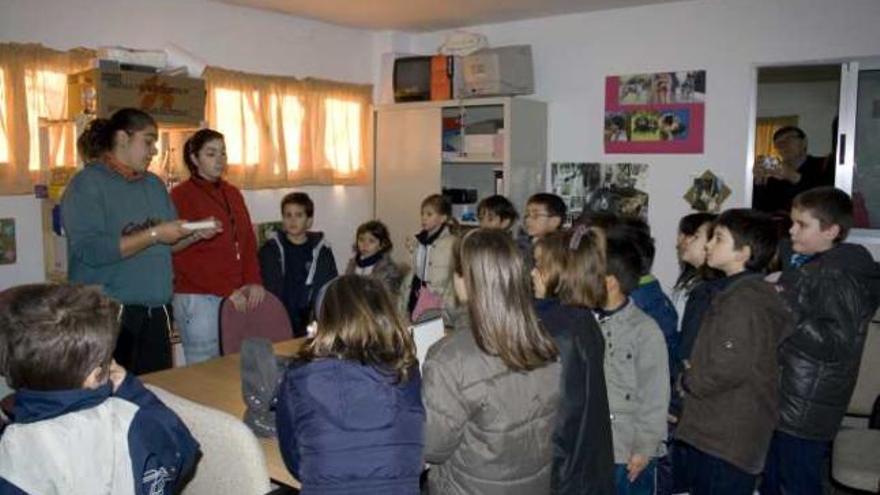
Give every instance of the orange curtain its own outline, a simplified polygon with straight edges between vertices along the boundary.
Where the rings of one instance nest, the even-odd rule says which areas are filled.
[[[67,121],[67,74],[86,69],[95,54],[92,50],[78,49],[62,52],[34,44],[0,43],[0,194],[32,194],[34,182],[44,181],[49,168],[57,166],[75,166],[75,140],[73,123]]]
[[[209,67],[203,75],[206,82],[207,96],[206,116],[210,126],[225,135],[229,165],[228,180],[246,189],[281,187],[309,184],[341,184],[364,183],[368,180],[372,86],[288,77],[260,75]]]
[[[767,117],[757,118],[756,123],[755,159],[761,156],[770,156],[775,154],[772,137],[775,132],[779,129],[786,126],[798,126],[798,116],[779,116],[777,117]]]

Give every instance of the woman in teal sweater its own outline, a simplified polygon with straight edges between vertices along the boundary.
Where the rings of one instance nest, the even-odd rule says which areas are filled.
[[[172,363],[169,339],[171,315],[168,305],[172,295],[172,246],[176,249],[213,235],[217,231],[202,231],[195,235],[183,227],[161,179],[146,170],[156,151],[157,127],[153,117],[137,109],[120,109],[108,119],[97,119],[91,122],[77,142],[80,155],[86,157],[88,164],[75,175],[66,189],[61,204],[63,222],[67,237],[68,255],[68,278],[72,282],[102,286],[106,293],[124,305],[120,318],[121,329],[114,355],[119,364],[137,374],[169,368]]]

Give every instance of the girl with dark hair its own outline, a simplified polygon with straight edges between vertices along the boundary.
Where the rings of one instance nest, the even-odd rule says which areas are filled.
[[[357,228],[355,243],[353,247],[355,254],[349,261],[344,274],[354,274],[370,276],[379,280],[383,283],[392,295],[398,295],[403,275],[399,267],[391,258],[391,252],[393,245],[387,227],[381,221],[372,220],[362,224]]]
[[[68,277],[71,282],[100,285],[108,295],[124,305],[120,318],[121,330],[113,356],[119,364],[137,374],[169,368],[172,363],[169,338],[171,317],[169,306],[172,295],[172,248],[210,237],[214,232],[205,232],[196,237],[178,221],[174,206],[161,180],[146,169],[156,152],[157,128],[154,119],[140,110],[128,108],[115,112],[110,119],[95,119],[78,139],[78,149],[91,161],[70,180],[61,203],[68,244]]]
[[[226,168],[226,151],[223,135],[215,130],[201,129],[189,138],[184,145],[184,160],[191,177],[173,189],[171,195],[180,217],[189,220],[204,218],[217,219],[224,228],[210,240],[190,246],[175,252],[173,259],[175,276],[173,305],[175,318],[180,329],[187,365],[219,356],[219,338],[218,319],[222,300],[227,297],[238,311],[246,311],[255,307],[265,298],[257,255],[256,240],[248,211],[241,192],[222,178]],[[194,239],[203,232],[197,231]]]
[[[683,315],[686,301],[689,294],[694,287],[704,280],[719,278],[720,274],[706,265],[706,245],[711,237],[712,225],[717,215],[703,212],[686,215],[680,219],[677,236],[676,247],[680,268],[680,274],[673,289],[672,298],[678,314]]]
[[[287,467],[302,484],[303,494],[379,494],[418,495],[422,461],[425,414],[420,395],[421,383],[414,343],[386,289],[377,279],[356,275],[345,275],[327,283],[318,313],[316,334],[305,346],[297,361],[287,370],[279,388],[276,422],[280,449]]]
[[[429,472],[430,493],[501,495],[537,495],[550,493],[552,441],[559,399],[560,373],[557,346],[540,323],[534,309],[524,263],[519,250],[509,235],[499,230],[477,229],[465,235],[454,251],[454,285],[457,296],[467,309],[457,323],[458,328],[430,348],[424,366],[423,399],[427,415],[424,459],[433,465]]]

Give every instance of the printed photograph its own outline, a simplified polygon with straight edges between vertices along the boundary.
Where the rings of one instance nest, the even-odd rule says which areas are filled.
[[[649,103],[652,95],[653,78],[651,74],[635,74],[637,75],[619,76],[620,84],[618,90],[618,104],[644,104]]]
[[[551,165],[551,181],[554,193],[562,197],[568,208],[567,223],[571,223],[585,211],[604,211],[626,216],[631,216],[647,219],[649,198],[646,190],[648,166],[646,164],[624,163],[609,164],[570,162],[558,162]]]
[[[718,213],[721,209],[723,202],[730,196],[731,192],[730,188],[724,183],[722,179],[708,170],[698,177],[693,179],[693,184],[683,197],[691,206],[695,210],[702,212]]]
[[[606,112],[604,126],[604,140],[607,142],[622,142],[629,141],[629,121],[628,123],[629,117],[625,112]]]
[[[661,141],[684,140],[688,139],[688,132],[690,125],[690,112],[686,109],[675,109],[661,112],[658,119],[658,137]]]
[[[706,71],[684,71],[680,72],[669,73],[673,76],[672,97],[673,102],[678,103],[685,103],[704,102],[706,90]]]
[[[630,119],[630,131],[631,141],[660,141],[660,113],[652,110],[641,110],[633,113]]]
[[[15,235],[15,220],[12,218],[0,219],[0,265],[7,264],[12,264],[16,263],[17,257],[17,251]]]

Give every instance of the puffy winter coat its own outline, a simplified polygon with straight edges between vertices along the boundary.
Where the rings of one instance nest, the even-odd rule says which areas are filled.
[[[604,359],[604,339],[593,314],[588,309],[562,305],[557,299],[543,299],[536,302],[537,313],[544,327],[553,338],[559,350],[562,369],[561,376],[560,404],[553,436],[553,470],[551,480],[551,490],[553,494],[602,495],[612,495],[616,493],[614,482],[614,461],[610,417],[603,365]]]
[[[425,417],[420,394],[421,382],[417,368],[413,370],[408,380],[402,383],[395,383],[396,377],[367,365],[345,360],[328,358],[295,364],[287,371],[280,387],[276,418],[279,444],[286,466],[302,484],[301,494],[364,494],[415,495],[419,493],[419,479],[422,469],[423,432]]]
[[[797,437],[816,440],[831,440],[835,436],[851,397],[856,381],[868,325],[880,302],[880,269],[863,246],[844,243],[818,255],[801,267],[786,266],[779,281],[783,297],[795,316],[795,331],[780,347],[780,363],[782,367],[779,429]]]
[[[425,447],[425,460],[432,464],[429,476],[430,493],[447,495],[542,495],[550,492],[552,448],[551,438],[554,429],[559,396],[560,365],[556,361],[529,372],[511,371],[500,358],[487,355],[479,349],[470,330],[466,328],[459,328],[431,346],[424,364],[423,399],[427,415]]]

